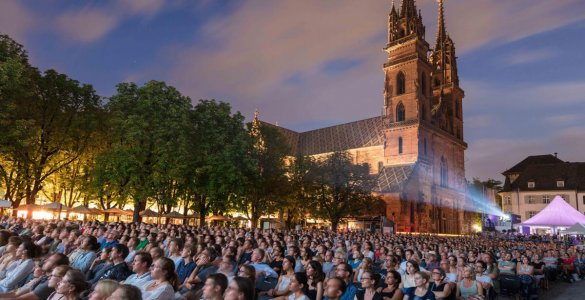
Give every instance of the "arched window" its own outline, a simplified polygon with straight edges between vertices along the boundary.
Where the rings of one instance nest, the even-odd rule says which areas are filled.
[[[425,72],[422,72],[421,77],[421,81],[420,79],[421,85],[421,94],[425,96],[427,96],[427,83],[426,76]]]
[[[440,185],[443,187],[448,187],[448,167],[446,159],[443,157],[441,157],[440,168]]]
[[[404,138],[400,137],[398,139],[398,154],[402,154],[403,152],[403,139]]]
[[[427,155],[427,140],[425,137],[424,142],[424,146],[423,144],[424,148],[424,155]]]
[[[405,108],[402,102],[399,102],[396,108],[396,122],[401,122],[405,120],[406,113],[405,112]]]
[[[435,77],[434,82],[434,86],[437,87],[441,85],[441,83],[438,77]]]
[[[397,95],[400,95],[405,93],[405,83],[406,85],[405,75],[401,72],[400,71],[397,75],[396,80],[396,91]]]

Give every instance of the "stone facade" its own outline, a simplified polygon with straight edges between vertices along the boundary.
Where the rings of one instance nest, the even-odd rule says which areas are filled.
[[[384,49],[388,54],[388,61],[383,65],[384,79],[383,105],[385,114],[381,116],[301,133],[282,128],[281,130],[289,140],[294,153],[319,157],[338,151],[347,151],[353,156],[356,163],[369,163],[372,173],[378,174],[378,187],[374,192],[382,196],[387,204],[386,217],[396,222],[398,231],[410,232],[461,233],[469,231],[463,207],[465,200],[466,189],[464,155],[467,145],[463,139],[462,100],[465,94],[459,85],[454,44],[446,32],[443,15],[443,3],[439,0],[438,25],[435,48],[431,50],[424,36],[425,27],[413,0],[403,0],[399,10],[392,6],[389,16],[388,29],[388,43]]]

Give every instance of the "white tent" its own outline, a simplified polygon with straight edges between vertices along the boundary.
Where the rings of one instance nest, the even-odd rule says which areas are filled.
[[[567,229],[561,232],[564,234],[577,234],[582,235],[580,234],[585,234],[585,225],[584,225],[580,223],[576,223],[576,224]]]

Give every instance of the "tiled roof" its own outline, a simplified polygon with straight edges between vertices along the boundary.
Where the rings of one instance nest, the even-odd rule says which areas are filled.
[[[547,155],[543,155],[529,156],[511,168],[502,173],[504,175],[511,173],[521,173],[526,167],[530,165],[547,164],[559,163],[564,162],[558,158],[553,155],[549,154]]]
[[[518,178],[511,184],[507,178],[503,191],[512,191],[519,190],[523,191],[534,190],[562,190],[585,189],[585,163],[581,162],[572,163],[566,162],[559,163],[545,164],[526,165]],[[557,180],[564,180],[564,187],[557,187]],[[528,182],[532,180],[535,184],[535,188],[528,188]]]
[[[383,167],[378,176],[378,182],[374,192],[387,193],[398,192],[402,190],[404,185],[408,180],[414,171],[417,164],[407,164],[409,165],[391,166],[387,166]]]
[[[383,145],[384,135],[384,124],[388,117],[380,116],[367,119],[299,133],[282,127],[278,127],[290,143],[293,154],[311,155],[352,149],[372,146]]]

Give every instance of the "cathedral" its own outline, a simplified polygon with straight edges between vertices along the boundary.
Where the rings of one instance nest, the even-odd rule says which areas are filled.
[[[397,232],[464,233],[470,230],[468,216],[464,211],[466,189],[464,152],[467,146],[463,138],[463,116],[462,103],[464,92],[459,85],[455,47],[446,29],[443,2],[439,0],[436,39],[433,49],[425,39],[425,26],[414,0],[402,0],[399,9],[392,4],[388,18],[388,40],[383,50],[389,55],[383,66],[384,79],[383,98],[384,115],[306,132],[297,132],[280,127],[281,132],[287,137],[293,153],[318,157],[337,151],[348,151],[356,163],[367,163],[378,179],[377,187],[373,192],[383,198],[386,204],[386,218],[395,222]]]

